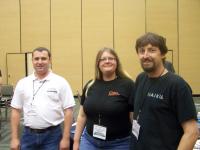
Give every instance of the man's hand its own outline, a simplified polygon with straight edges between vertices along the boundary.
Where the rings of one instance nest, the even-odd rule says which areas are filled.
[[[74,142],[73,145],[73,150],[79,150],[79,142]]]
[[[61,142],[60,143],[60,150],[70,150],[70,144],[69,140],[65,139],[62,138]]]
[[[11,150],[20,150],[20,143],[19,139],[12,139],[10,145]]]

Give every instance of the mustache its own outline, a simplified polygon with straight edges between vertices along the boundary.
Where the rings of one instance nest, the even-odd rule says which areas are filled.
[[[153,61],[149,58],[145,58],[140,61],[142,62],[151,62]]]

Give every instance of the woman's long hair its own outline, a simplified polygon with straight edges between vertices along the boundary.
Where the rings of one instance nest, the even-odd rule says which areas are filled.
[[[100,49],[97,54],[96,58],[95,67],[95,75],[94,79],[97,80],[103,80],[103,76],[101,70],[100,72],[99,64],[101,57],[104,52],[107,52],[111,54],[115,57],[117,64],[116,70],[115,73],[116,71],[116,76],[120,78],[131,78],[129,74],[122,69],[122,66],[118,56],[114,49],[106,47],[103,47],[105,48]]]
[[[127,72],[122,69],[122,66],[118,56],[114,49],[106,47],[105,47],[101,49],[100,49],[97,54],[95,64],[95,76],[93,80],[89,82],[86,88],[85,96],[87,97],[87,93],[89,88],[92,86],[96,79],[97,80],[103,80],[103,75],[99,67],[99,63],[102,55],[104,52],[107,52],[111,54],[115,57],[117,63],[116,72],[115,70],[116,74],[116,75],[118,78],[122,78],[131,79],[131,77]]]

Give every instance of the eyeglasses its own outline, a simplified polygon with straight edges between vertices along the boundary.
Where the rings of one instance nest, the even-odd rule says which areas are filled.
[[[113,57],[103,57],[105,58],[100,58],[99,61],[102,62],[110,61],[111,62],[117,59]]]

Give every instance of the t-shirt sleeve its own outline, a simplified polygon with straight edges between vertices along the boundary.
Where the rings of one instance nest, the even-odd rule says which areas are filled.
[[[197,119],[196,111],[194,103],[192,96],[192,94],[190,86],[181,78],[180,78],[175,85],[176,86],[172,89],[177,89],[173,91],[175,96],[173,104],[173,108],[174,110],[177,114],[178,119],[180,123],[182,123],[190,119]]]

